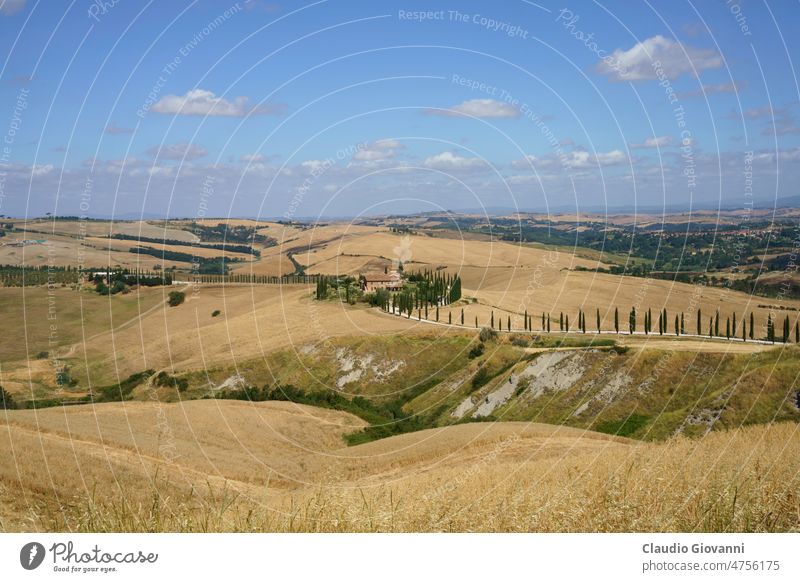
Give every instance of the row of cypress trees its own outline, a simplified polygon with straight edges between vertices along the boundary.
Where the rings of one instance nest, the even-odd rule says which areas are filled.
[[[720,334],[721,318],[718,312],[709,318],[706,334],[710,337],[724,337],[731,340],[741,336],[742,341],[756,339],[755,325],[755,317],[753,313],[749,313],[749,326],[747,318],[742,318],[739,323],[735,312],[725,320],[725,332]],[[653,313],[650,308],[645,312],[642,330],[647,335],[656,333],[660,335],[673,334],[677,336],[686,335],[686,318],[684,313],[675,314],[671,322],[666,308],[657,311],[657,333],[653,328]],[[784,316],[782,334],[778,336],[775,330],[775,320],[768,314],[766,329],[766,340],[773,342],[780,341],[787,343],[791,341],[792,329],[789,316]],[[528,331],[552,332],[552,314],[541,312],[540,330],[534,330],[533,317],[525,310],[523,317],[523,330]],[[504,321],[502,317],[496,317],[492,310],[488,324],[493,329],[512,331],[510,314]],[[628,333],[638,332],[638,314],[634,306],[628,314]],[[566,332],[571,331],[569,314],[560,311],[557,322],[559,331]],[[587,333],[587,314],[581,309],[578,313],[577,331]],[[702,312],[698,308],[696,335],[704,335]],[[795,321],[793,332],[795,343],[800,343],[800,321]],[[619,309],[614,309],[614,332],[620,333]],[[595,331],[601,331],[601,318],[599,307],[595,312]],[[410,317],[414,311],[414,307],[399,310],[401,314],[405,313]],[[460,325],[465,325],[465,313],[463,307],[460,312]],[[423,319],[422,307],[416,306],[418,318]],[[440,316],[438,306],[435,311],[435,321],[440,322]],[[430,319],[428,309],[424,308],[424,319]],[[453,324],[452,312],[448,312],[448,323]],[[479,327],[478,317],[474,317],[475,328]]]

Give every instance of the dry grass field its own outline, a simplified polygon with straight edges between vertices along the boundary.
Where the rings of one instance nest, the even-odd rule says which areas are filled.
[[[425,324],[387,316],[364,306],[352,307],[333,303],[320,305],[312,299],[313,288],[307,285],[263,286],[202,286],[195,288],[188,286],[186,303],[177,308],[164,307],[150,313],[134,325],[96,337],[78,346],[76,368],[80,370],[80,361],[90,361],[90,371],[96,383],[111,381],[148,368],[174,370],[203,370],[222,365],[231,365],[263,356],[278,349],[290,347],[297,349],[337,336],[386,334],[426,328]],[[222,313],[219,317],[211,316],[216,309]]]
[[[107,265],[117,265],[130,268],[149,269],[164,262],[159,258],[147,255],[139,255],[128,252],[129,246],[116,245],[127,241],[113,241],[112,245],[106,237],[113,234],[182,240],[188,242],[198,242],[197,236],[187,230],[149,223],[144,221],[116,222],[91,220],[82,222],[65,220],[51,221],[42,219],[29,221],[11,221],[18,230],[7,233],[0,243],[0,264],[35,266],[53,265],[62,266],[82,264],[88,267],[95,267]],[[45,244],[35,244],[19,247],[8,244],[26,240],[46,240]],[[180,266],[188,267],[188,263],[175,262]]]
[[[800,434],[795,423],[716,432],[697,440],[678,438],[659,444],[645,444],[569,428],[523,423],[480,423],[419,432],[344,449],[340,436],[362,423],[350,415],[293,404],[200,401],[179,404],[133,403],[8,412],[0,418],[0,445],[6,453],[0,462],[0,530],[108,531],[797,531],[800,526]]]

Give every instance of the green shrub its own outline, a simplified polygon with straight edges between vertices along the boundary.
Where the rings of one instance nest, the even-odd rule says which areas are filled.
[[[485,345],[483,342],[479,342],[479,343],[472,347],[468,354],[468,358],[471,359],[477,358],[483,354],[485,350]]]
[[[185,301],[185,293],[178,291],[171,291],[168,296],[168,303],[171,307],[175,307],[181,304]]]
[[[594,430],[603,433],[626,437],[633,434],[648,424],[649,420],[648,416],[633,414],[620,421],[607,421],[599,423]]]
[[[153,383],[157,386],[164,387],[175,387],[180,392],[185,392],[188,388],[188,380],[184,378],[180,378],[169,375],[166,371],[162,371],[153,379]]]
[[[481,342],[487,342],[492,340],[496,338],[497,333],[493,328],[483,327],[479,333],[479,338]]]
[[[485,365],[482,365],[476,372],[473,376],[471,382],[471,391],[477,390],[486,384],[491,378],[491,376],[487,370]]]
[[[511,342],[513,346],[520,347],[528,347],[529,343],[528,339],[522,336],[517,335],[512,338]]]
[[[219,310],[214,310],[211,315],[212,317],[216,317],[220,315],[221,313],[221,311]]]

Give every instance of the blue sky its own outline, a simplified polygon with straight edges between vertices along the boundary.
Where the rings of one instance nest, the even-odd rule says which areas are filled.
[[[377,2],[332,0],[319,2],[221,1],[172,2],[0,0],[0,104],[0,215],[29,216],[50,213],[97,216],[246,216],[298,218],[505,207],[554,211],[715,206],[742,208],[800,194],[800,91],[797,74],[800,5],[789,2],[527,2]]]

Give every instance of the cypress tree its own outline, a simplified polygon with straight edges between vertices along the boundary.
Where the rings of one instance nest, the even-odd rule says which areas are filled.
[[[528,317],[527,308],[524,313],[524,330],[528,331]]]
[[[476,315],[475,320],[475,327],[477,330],[478,326],[478,318]]]
[[[767,339],[773,343],[774,343],[774,330],[770,313],[768,313],[767,330]]]
[[[464,310],[462,307],[461,312],[461,317],[460,319],[462,327],[464,324]]]
[[[750,317],[750,325],[749,336],[751,340],[754,338],[754,316],[753,312],[751,312]]]
[[[726,317],[726,339],[730,340],[731,329],[730,320],[729,316],[727,319]]]
[[[599,309],[598,307],[596,311],[596,316],[597,332],[600,333],[601,331],[601,323]]]
[[[559,329],[560,331],[564,331],[564,319],[563,312],[560,312],[559,325]]]
[[[701,309],[699,308],[698,307],[697,316],[696,335],[702,335],[701,324]]]
[[[437,304],[435,312],[436,313],[435,318],[436,316],[436,321],[439,322],[439,308],[438,304]]]
[[[789,333],[790,328],[788,314],[785,318],[784,322],[783,341],[784,343],[788,343],[789,339]]]
[[[747,330],[746,331],[747,326],[746,319],[743,319],[742,324],[742,339],[745,343],[747,338],[746,334]]]
[[[619,333],[619,321],[618,308],[615,307],[614,318],[614,325],[615,331],[618,335]]]
[[[795,343],[796,343],[800,344],[800,324],[796,320],[795,327]]]
[[[732,334],[735,338],[736,333],[737,323],[735,310],[732,315]]]
[[[511,321],[510,316],[511,315],[507,316],[507,329],[510,333],[511,329]]]
[[[636,312],[635,307],[632,307],[629,317],[629,333],[632,334],[635,332],[636,328]]]
[[[713,337],[713,317],[710,317],[709,320],[709,338]]]
[[[452,313],[450,312],[448,312],[448,324],[451,325],[452,325]]]
[[[494,328],[494,315],[492,310],[491,315],[491,319],[490,326],[493,330]]]
[[[566,315],[565,320],[566,332],[569,332],[569,319],[568,315]]]
[[[551,330],[551,323],[550,314],[548,314],[547,317],[547,332],[549,333]]]
[[[545,314],[546,313],[542,312],[541,321],[541,327],[542,331],[545,331],[546,324],[545,321]]]
[[[675,317],[674,328],[675,334],[676,336],[680,335],[680,329],[679,325],[680,325],[679,321],[679,317],[676,313]]]
[[[714,335],[718,337],[720,336],[719,331],[719,311],[718,309],[715,316],[714,331]]]

